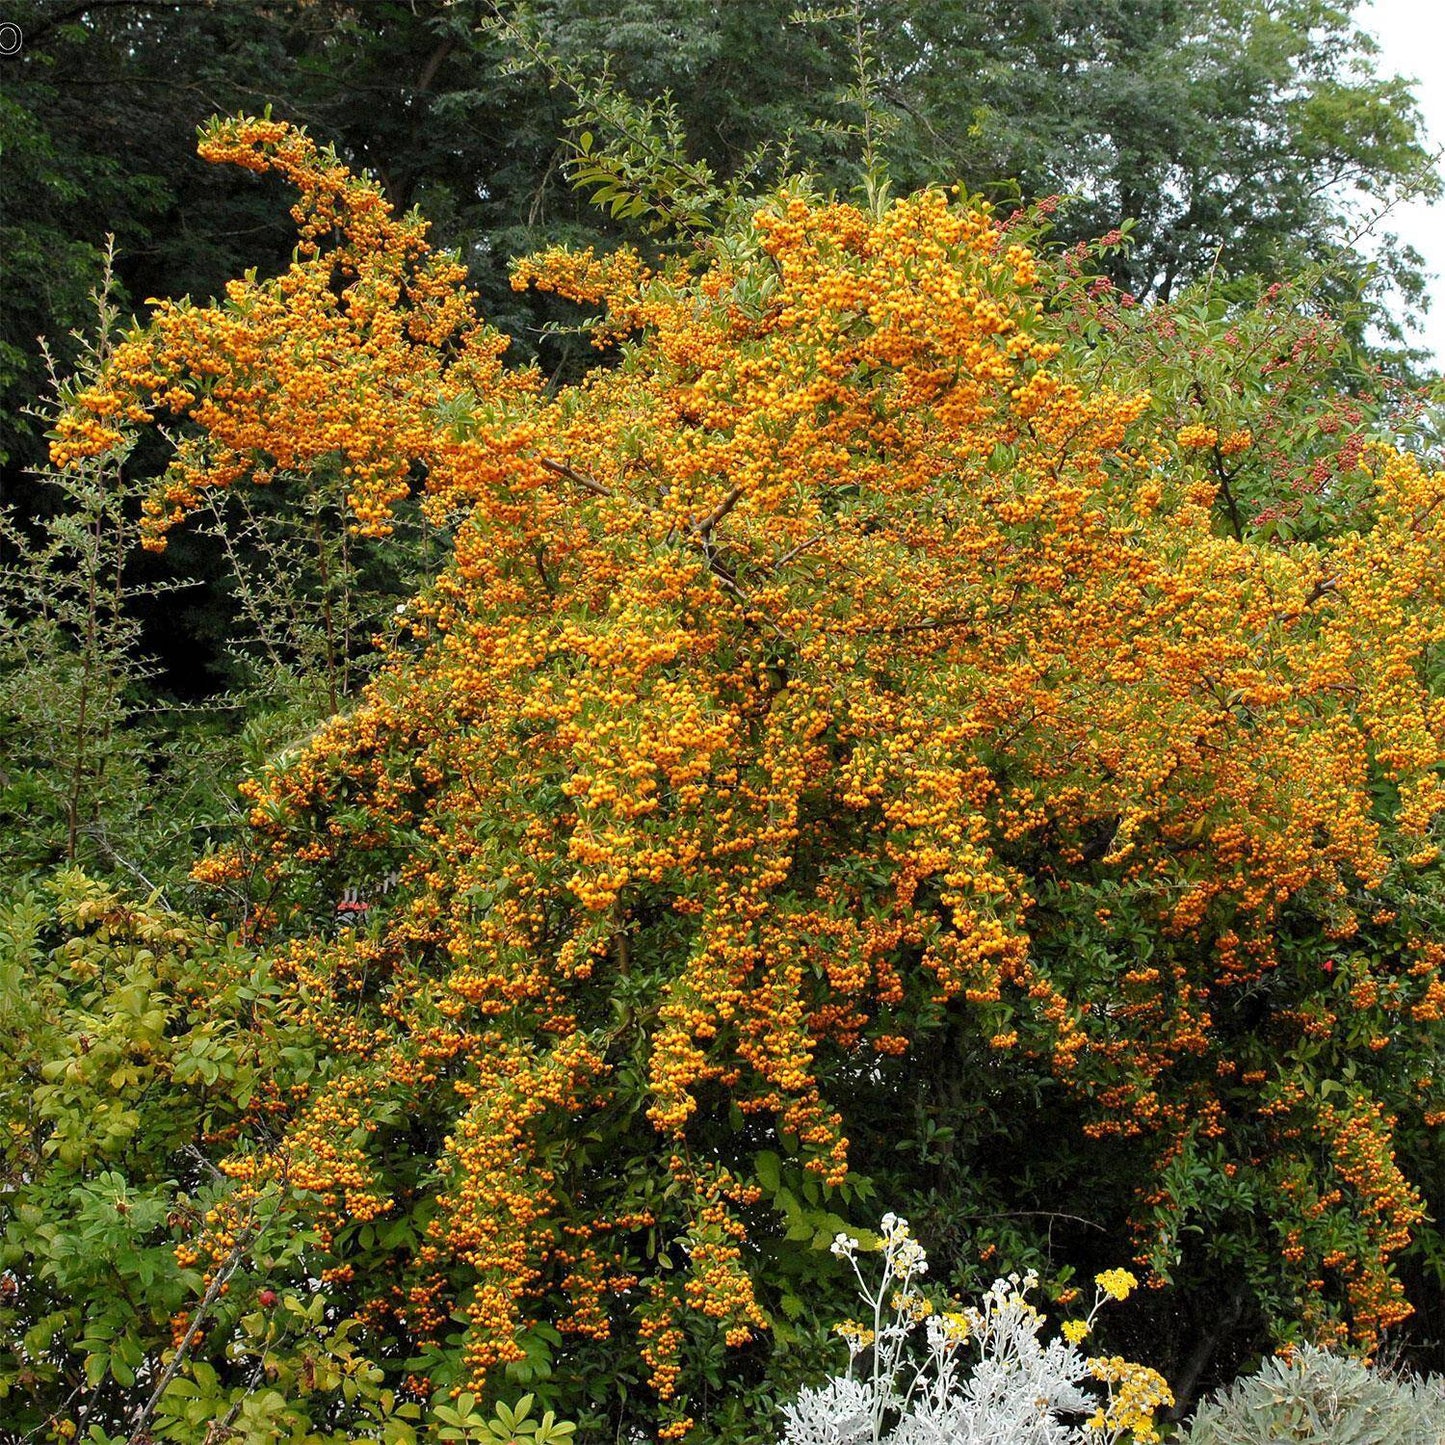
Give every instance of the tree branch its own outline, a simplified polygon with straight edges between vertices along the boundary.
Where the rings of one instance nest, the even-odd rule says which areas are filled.
[[[556,462],[543,457],[539,463],[543,468],[570,481],[595,495],[605,498],[610,498],[614,495],[611,490],[588,475],[577,470],[568,464]]]
[[[256,1235],[254,1226],[248,1226],[234,1243],[224,1266],[216,1271],[199,1305],[192,1316],[186,1333],[159,1377],[150,1397],[135,1413],[128,1445],[146,1445],[150,1438],[146,1428],[164,1394],[186,1360],[190,1348],[223,1288],[239,1267]]]
[[[706,539],[720,522],[726,517],[743,495],[741,486],[734,486],[712,511],[698,523],[692,525],[690,530],[699,537]]]

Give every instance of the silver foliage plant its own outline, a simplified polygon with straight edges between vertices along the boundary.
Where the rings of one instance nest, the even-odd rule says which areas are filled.
[[[1272,1357],[1253,1375],[1236,1382],[1199,1407],[1186,1437],[1187,1445],[1283,1445],[1287,1442],[1307,1442],[1311,1445],[1441,1445],[1445,1440],[1445,1377],[1433,1376],[1424,1380],[1397,1379],[1367,1367],[1362,1361],[1305,1345],[1296,1348],[1289,1359]]]
[[[926,1255],[903,1220],[889,1213],[881,1222],[882,1277],[870,1284],[858,1262],[859,1241],[840,1233],[832,1252],[852,1264],[865,1308],[865,1321],[847,1321],[836,1328],[849,1345],[848,1372],[804,1392],[785,1411],[784,1445],[1112,1445],[1120,1441],[1157,1442],[1152,1411],[1173,1400],[1157,1373],[1118,1359],[1088,1358],[1078,1347],[1106,1298],[1122,1299],[1135,1282],[1124,1270],[1098,1276],[1098,1296],[1089,1318],[1066,1325],[1063,1336],[1043,1339],[1044,1315],[1026,1298],[1038,1280],[1034,1273],[997,1280],[977,1305],[939,1312],[918,1286],[927,1269]],[[924,1349],[914,1348],[921,1325]]]

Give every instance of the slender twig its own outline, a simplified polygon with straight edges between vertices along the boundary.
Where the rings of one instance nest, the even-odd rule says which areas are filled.
[[[1100,1232],[1107,1232],[1105,1226],[1081,1216],[1059,1211],[1037,1210],[1021,1210],[989,1213],[971,1213],[960,1217],[970,1219],[1003,1219],[1037,1217],[1047,1218],[1051,1220],[1063,1220],[1083,1225]]]
[[[974,620],[970,617],[955,616],[932,619],[925,619],[912,623],[905,623],[865,630],[865,635],[876,635],[895,636],[918,632],[939,631],[964,625],[971,625]]]
[[[86,757],[88,708],[97,647],[97,582],[96,571],[99,565],[100,535],[100,515],[95,521],[94,550],[89,558],[86,609],[86,629],[83,655],[84,659],[75,730],[75,757],[67,803],[67,838],[66,857],[69,862],[75,861],[79,822],[79,810]]]
[[[168,913],[176,912],[167,898],[163,888],[157,885],[133,862],[117,850],[105,830],[103,823],[96,821],[86,829],[86,834],[94,840],[102,855],[109,863],[122,867],[137,879]]]
[[[1302,603],[1297,609],[1287,612],[1276,612],[1271,620],[1273,624],[1286,625],[1299,619],[1317,602],[1337,589],[1340,574],[1336,573],[1321,577],[1316,581]],[[1264,640],[1267,635],[1267,630],[1257,634],[1252,640],[1252,644],[1256,644]]]
[[[570,481],[595,495],[605,498],[610,498],[614,495],[611,490],[588,475],[577,470],[570,465],[544,458],[539,462],[543,468]]]
[[[265,1375],[267,1362],[264,1350],[257,1363],[238,1396],[224,1417],[209,1428],[207,1440],[213,1442],[221,1442],[229,1439],[231,1428],[244,1406],[247,1399]]]
[[[1426,506],[1419,511],[1412,519],[1409,530],[1416,533],[1423,524],[1436,509],[1445,498],[1445,493],[1442,493]]]
[[[775,568],[783,566],[817,543],[824,537],[825,533],[820,531],[812,534],[776,559],[772,565]]]
[[[336,646],[331,594],[331,580],[325,541],[321,527],[320,503],[318,499],[313,515],[313,530],[321,582],[321,593],[324,630],[326,673],[329,710],[333,714],[339,711],[337,680]]]
[[[255,1228],[248,1225],[237,1238],[223,1267],[217,1270],[190,1321],[187,1331],[160,1375],[150,1397],[135,1413],[127,1445],[142,1445],[149,1439],[146,1428],[165,1392],[187,1358],[189,1350],[224,1287],[241,1264],[256,1234]]]
[[[533,556],[537,572],[548,595],[555,598],[557,594],[557,588],[547,570],[544,545],[539,541],[534,545]]]
[[[1228,513],[1231,528],[1236,541],[1243,542],[1243,522],[1241,513],[1231,485],[1234,474],[1229,472],[1225,466],[1222,453],[1216,440],[1213,446],[1213,459],[1212,468],[1219,480]]]

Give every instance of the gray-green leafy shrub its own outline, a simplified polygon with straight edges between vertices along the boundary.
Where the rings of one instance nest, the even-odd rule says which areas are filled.
[[[1189,1445],[1278,1445],[1282,1442],[1306,1442],[1310,1445],[1440,1445],[1445,1439],[1445,1378],[1400,1379],[1374,1371],[1357,1358],[1336,1355],[1310,1346],[1300,1346],[1289,1361],[1277,1356],[1267,1361],[1254,1375],[1241,1379],[1200,1406],[1185,1437]]]

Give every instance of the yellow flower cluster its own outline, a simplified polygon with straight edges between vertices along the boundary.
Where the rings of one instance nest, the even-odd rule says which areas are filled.
[[[1119,1268],[1114,1268],[1095,1275],[1095,1283],[1106,1295],[1117,1301],[1124,1301],[1138,1285],[1138,1279],[1129,1271]]]
[[[1150,1445],[1162,1439],[1154,1423],[1156,1411],[1173,1405],[1174,1397],[1166,1381],[1154,1370],[1118,1357],[1100,1357],[1089,1360],[1088,1367],[1093,1378],[1109,1385],[1109,1398],[1105,1407],[1094,1414],[1086,1423],[1086,1430],[1116,1439],[1127,1431],[1135,1445]]]

